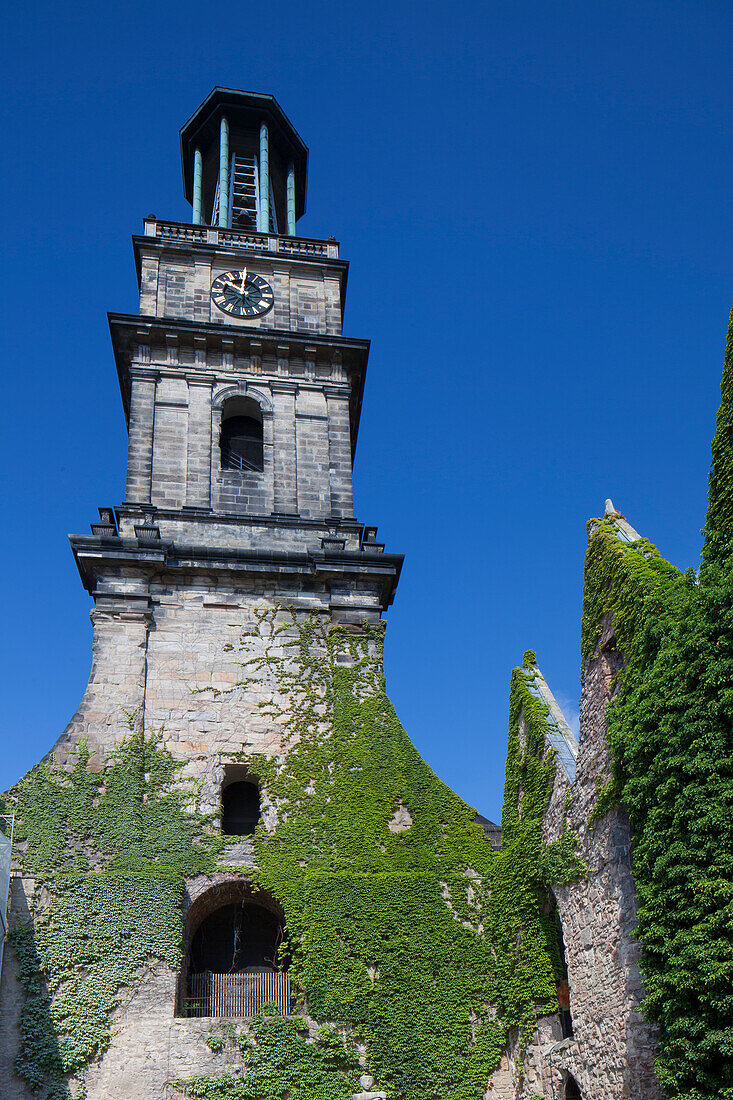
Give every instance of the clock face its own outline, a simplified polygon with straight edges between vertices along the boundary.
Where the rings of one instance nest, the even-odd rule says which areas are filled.
[[[246,318],[260,316],[268,312],[274,305],[274,292],[266,280],[244,269],[229,271],[221,274],[212,282],[211,297],[218,308],[229,315]]]

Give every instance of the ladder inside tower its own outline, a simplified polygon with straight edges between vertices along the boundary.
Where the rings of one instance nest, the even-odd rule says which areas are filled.
[[[259,205],[259,194],[257,160],[254,156],[233,155],[231,159],[230,176],[230,194],[231,228],[244,230],[256,230]]]
[[[239,154],[233,154],[231,158],[229,177],[229,227],[245,231],[257,231],[259,222],[260,198],[258,157]],[[277,233],[278,231],[272,184],[270,179],[269,184],[269,232]],[[212,226],[218,224],[220,199],[219,186],[217,181],[211,219]]]

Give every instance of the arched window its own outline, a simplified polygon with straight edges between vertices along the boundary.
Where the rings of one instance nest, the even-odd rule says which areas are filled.
[[[566,1083],[564,1097],[565,1095],[565,1100],[582,1100],[580,1089],[576,1081],[572,1076],[568,1076]]]
[[[266,1005],[275,1003],[284,1015],[291,1010],[291,987],[288,973],[287,940],[282,907],[265,891],[254,891],[249,883],[237,877],[213,884],[193,901],[186,917],[185,950],[179,982],[177,1013],[184,1016],[203,1017],[252,1017]]]
[[[232,782],[222,790],[222,834],[230,836],[245,836],[253,834],[260,817],[260,798],[258,785],[254,781],[248,780]]]
[[[220,439],[222,469],[232,469],[251,472],[261,472],[263,468],[263,427],[261,411],[256,402],[248,398],[236,398],[226,404],[223,412]]]
[[[221,906],[203,920],[192,940],[190,952],[190,973],[202,973],[208,970],[218,974],[237,973],[257,973],[277,970],[278,964],[278,950],[283,939],[284,931],[282,922],[275,913],[262,906],[248,900]]]

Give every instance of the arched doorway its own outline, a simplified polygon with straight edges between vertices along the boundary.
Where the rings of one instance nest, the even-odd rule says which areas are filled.
[[[255,892],[245,880],[235,879],[213,885],[192,903],[187,918],[186,951],[179,984],[179,1013],[186,1016],[209,1017],[249,1017],[260,1011],[264,1004],[275,1003],[280,1012],[288,1013],[290,1005],[290,986],[287,971],[285,923],[282,909],[274,899],[264,892]]]
[[[238,973],[274,971],[277,967],[278,951],[284,937],[283,924],[275,914],[253,900],[242,899],[242,901],[223,905],[204,918],[192,939],[190,951],[190,973]]]
[[[569,1075],[566,1082],[564,1096],[565,1100],[582,1100],[582,1096],[578,1085],[574,1077]]]

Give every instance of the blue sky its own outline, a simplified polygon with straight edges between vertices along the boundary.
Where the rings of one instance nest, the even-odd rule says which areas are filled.
[[[570,716],[579,696],[579,634],[586,519],[601,512],[607,496],[680,567],[697,564],[728,310],[733,290],[730,250],[732,168],[731,8],[728,3],[424,2],[218,4],[168,3],[26,3],[4,10],[4,363],[2,417],[5,733],[0,764],[0,789],[10,784],[49,749],[81,698],[90,665],[89,599],[81,586],[65,536],[87,530],[98,506],[123,499],[126,438],[105,314],[137,310],[130,237],[148,211],[172,220],[191,218],[181,190],[177,130],[215,84],[275,94],[310,148],[308,211],[297,227],[304,236],[336,236],[351,263],[345,333],[373,340],[355,469],[357,516],[407,559],[387,633],[387,686],[411,738],[441,777],[489,817],[500,815],[510,671],[530,646]]]

